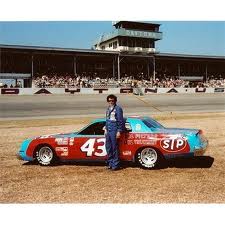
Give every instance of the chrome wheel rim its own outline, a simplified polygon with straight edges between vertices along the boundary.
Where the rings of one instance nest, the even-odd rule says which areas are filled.
[[[157,158],[157,153],[154,149],[148,148],[144,149],[141,152],[141,159],[144,164],[149,166],[150,165],[154,164],[155,162],[156,164]]]
[[[39,151],[39,157],[42,162],[47,163],[51,161],[53,157],[53,153],[51,149],[48,147],[42,147]]]

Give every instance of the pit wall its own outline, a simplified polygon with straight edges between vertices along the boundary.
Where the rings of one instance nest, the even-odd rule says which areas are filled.
[[[132,93],[136,95],[162,94],[171,94],[169,93],[181,94],[188,93],[186,94],[201,93],[225,93],[225,88],[107,88],[101,88],[97,89],[89,88],[67,88],[69,89],[61,88],[1,88],[0,91],[0,95],[28,95],[49,94],[70,94],[68,95],[74,94],[72,95],[81,94],[120,94],[124,93],[125,94]]]

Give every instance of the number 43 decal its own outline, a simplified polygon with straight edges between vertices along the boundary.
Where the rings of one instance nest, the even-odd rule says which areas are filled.
[[[95,155],[93,156],[103,157],[107,155],[106,149],[105,146],[105,138],[100,138],[98,139],[92,138],[88,140],[81,146],[81,151],[84,152],[86,152],[87,156],[91,156]],[[97,150],[94,148],[95,142],[100,143],[102,144],[100,145],[97,146]]]

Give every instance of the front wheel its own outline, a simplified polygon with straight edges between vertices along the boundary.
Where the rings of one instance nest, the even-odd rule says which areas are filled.
[[[153,169],[159,167],[162,162],[162,157],[160,153],[156,150],[152,148],[148,147],[146,148],[144,148],[138,151],[137,158],[137,163],[138,163],[140,167],[144,168]]]
[[[39,164],[45,166],[53,164],[56,160],[56,157],[54,152],[51,147],[47,146],[43,146],[39,148],[36,152],[36,158]]]

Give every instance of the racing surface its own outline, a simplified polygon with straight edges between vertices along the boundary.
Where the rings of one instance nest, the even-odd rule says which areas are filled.
[[[16,155],[22,141],[30,137],[48,134],[77,131],[88,123],[91,119],[104,116],[106,105],[106,95],[47,95],[25,96],[0,96],[1,107],[0,114],[0,203],[225,203],[225,138],[225,131],[224,127],[225,121],[225,94],[201,94],[155,94],[140,96],[122,94],[118,95],[120,103],[123,107],[125,115],[151,115],[164,125],[168,127],[195,128],[202,129],[209,141],[209,147],[205,155],[194,159],[176,160],[171,160],[165,168],[158,170],[147,170],[141,169],[132,164],[123,164],[123,169],[115,172],[108,171],[103,164],[67,163],[52,167],[45,167],[18,160]]]
[[[44,95],[22,96],[0,96],[1,109],[0,112],[0,120],[6,119],[11,120],[11,119],[48,118],[59,118],[96,116],[101,117],[105,115],[106,101],[106,95],[102,94],[92,95],[86,95],[77,94],[73,95]],[[210,94],[202,93],[197,93],[195,94],[153,94],[141,96],[137,96],[132,94],[122,94],[118,95],[119,103],[123,108],[126,115],[143,115],[180,112],[225,112],[225,94],[223,93]]]

